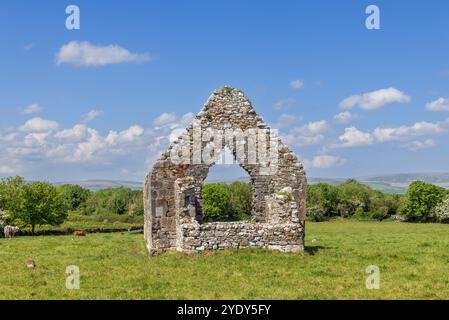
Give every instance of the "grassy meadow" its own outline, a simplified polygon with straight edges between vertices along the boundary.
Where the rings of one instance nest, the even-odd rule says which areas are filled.
[[[150,258],[141,235],[124,233],[104,234],[90,234],[86,237],[74,239],[70,236],[18,237],[12,240],[0,239],[0,299],[407,299],[449,299],[449,225],[435,224],[415,224],[392,222],[367,222],[344,220],[307,224],[306,252],[299,254],[284,254],[277,252],[261,250],[229,250],[190,255],[173,252]],[[81,290],[66,290],[65,285],[65,270],[68,265],[78,265],[81,273]],[[369,290],[365,288],[366,269],[370,264],[379,266],[381,273],[380,290]],[[26,259],[35,259],[36,269],[26,268]]]
[[[144,222],[144,216],[134,216],[113,214],[101,216],[93,215],[87,216],[85,215],[69,214],[68,218],[59,226],[55,227],[56,226],[45,225],[36,227],[36,231],[49,230],[62,229],[66,228],[77,229],[98,228],[102,228],[121,229],[133,227],[141,227]],[[26,228],[23,228],[23,230],[30,231],[30,227]]]

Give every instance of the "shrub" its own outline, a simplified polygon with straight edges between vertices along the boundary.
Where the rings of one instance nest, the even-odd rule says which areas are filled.
[[[3,230],[5,226],[9,224],[8,219],[8,217],[5,212],[0,209],[0,236],[3,236]]]
[[[357,209],[359,204],[349,200],[340,200],[338,205],[337,208],[338,214],[342,217],[349,217],[353,215],[357,212]],[[363,209],[362,212],[364,212]]]
[[[395,195],[385,194],[379,191],[374,190],[370,187],[360,183],[353,179],[351,179],[337,186],[333,186],[327,183],[320,183],[308,186],[307,199],[307,207],[310,208],[317,206],[324,209],[325,215],[330,217],[338,215],[342,217],[353,217],[356,219],[374,219],[381,220],[398,213],[405,197],[402,195]]]
[[[401,213],[409,219],[420,221],[427,221],[433,218],[432,214],[435,207],[442,202],[445,197],[447,192],[444,188],[431,184],[420,181],[415,181],[409,186]]]
[[[67,220],[71,222],[85,223],[86,222],[103,222],[107,221],[109,223],[118,223],[116,222],[125,223],[142,223],[142,216],[120,215],[113,214],[105,215],[92,215],[88,216],[84,215],[80,215],[75,213],[70,213]]]
[[[436,220],[437,221],[443,223],[449,223],[449,198],[446,198],[443,202],[436,206],[434,210],[434,216]]]
[[[90,190],[84,188],[78,185],[65,184],[57,187],[58,192],[59,192],[66,203],[69,210],[74,211],[80,208],[87,200],[90,195]]]
[[[85,203],[80,208],[80,212],[85,215],[105,215],[116,214],[143,215],[144,208],[143,203],[143,191],[137,191],[121,187],[119,188],[110,188],[91,193]]]
[[[328,216],[334,216],[338,214],[338,209],[337,211],[339,200],[337,187],[331,185],[327,183],[317,183],[319,184],[310,185],[308,186],[307,199],[307,207],[314,207],[319,206],[325,211]]]
[[[222,183],[212,183],[203,185],[202,190],[202,200],[203,218],[205,222],[216,221],[234,221],[247,220],[251,217],[252,193],[252,184],[237,181],[230,184]]]
[[[215,183],[213,184],[207,184],[202,187],[202,206],[204,218],[204,221],[226,221],[230,220],[231,216],[230,194],[229,189],[227,185],[223,183]]]
[[[364,212],[369,212],[371,204],[371,198],[374,192],[369,186],[360,183],[353,179],[351,179],[337,186],[338,197],[340,206],[339,207],[339,214],[342,216],[351,216],[355,213],[357,209],[361,209]]]
[[[330,217],[326,216],[326,212],[324,208],[320,206],[311,206],[313,207],[308,207],[306,213],[307,211],[307,217],[311,220],[317,222],[321,222],[329,220],[329,218]]]
[[[235,181],[229,185],[230,204],[231,206],[232,215],[236,217],[240,220],[246,219],[251,216],[252,206],[252,187],[251,183],[247,183],[239,181]]]
[[[0,209],[0,225],[7,225],[8,223],[9,218],[8,217],[5,212]]]
[[[372,219],[371,214],[367,212],[364,212],[362,209],[358,208],[360,209],[356,209],[355,213],[351,216],[352,219],[359,220],[368,220]]]
[[[374,212],[373,211],[370,215],[372,219],[381,221],[386,219],[390,217],[389,210],[389,208],[387,207],[379,207],[381,208],[377,208]]]
[[[128,214],[134,216],[140,216],[144,215],[144,207],[143,196],[137,195],[139,196],[134,196],[130,203],[128,207]]]

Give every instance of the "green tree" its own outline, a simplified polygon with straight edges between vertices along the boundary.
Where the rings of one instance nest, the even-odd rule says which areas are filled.
[[[232,213],[230,199],[230,194],[229,189],[227,185],[223,183],[215,183],[213,184],[207,184],[203,185],[202,190],[202,206],[204,218],[205,221],[228,221],[232,218]]]
[[[252,187],[251,183],[247,183],[239,181],[235,181],[229,185],[229,192],[231,208],[233,216],[240,220],[247,219],[251,216],[252,206]]]
[[[81,213],[87,215],[92,215],[124,214],[139,215],[143,214],[143,191],[136,191],[126,188],[121,187],[119,188],[110,188],[90,193],[89,197],[81,207]]]
[[[25,180],[22,177],[17,176],[5,178],[0,181],[0,210],[6,211],[6,213],[12,210],[16,210],[20,204],[20,198],[18,194],[20,190],[25,184]]]
[[[132,191],[132,197],[128,206],[128,214],[131,215],[137,216],[145,214],[144,213],[144,208],[143,191],[139,190],[140,191]]]
[[[131,189],[120,187],[121,188],[108,189],[103,192],[101,191],[99,193],[106,197],[106,207],[110,213],[119,214],[124,214],[128,213],[129,206],[133,199],[133,192]]]
[[[80,206],[84,204],[87,200],[90,195],[90,191],[78,185],[66,184],[57,187],[58,191],[61,195],[61,196],[66,202],[67,206],[69,210],[74,211],[80,208]]]
[[[35,227],[39,225],[59,225],[67,218],[67,210],[66,203],[60,193],[58,193],[56,188],[49,183],[39,182],[34,182],[32,183],[23,185],[17,194],[18,197],[17,202],[10,210],[10,218],[17,224],[23,226],[31,226],[32,232],[35,233]]]
[[[0,209],[0,236],[3,236],[3,231],[5,226],[9,224],[9,218],[6,214],[5,212]]]
[[[410,184],[407,192],[405,202],[401,211],[402,214],[411,219],[425,221],[432,217],[432,213],[434,208],[443,201],[448,191],[441,187],[421,181],[415,181]]]
[[[337,186],[339,202],[338,207],[339,214],[342,216],[352,216],[356,211],[363,212],[369,212],[370,207],[371,203],[371,197],[373,190],[368,186],[360,183],[353,179],[351,179]]]
[[[324,211],[320,214],[327,216],[334,216],[338,214],[337,207],[338,209],[339,200],[337,188],[327,183],[320,183],[316,184],[310,185],[309,184],[307,194],[307,207],[311,208],[311,212]],[[320,208],[319,210],[316,208]]]
[[[329,219],[329,216],[326,211],[322,206],[318,205],[314,205],[312,206],[307,206],[307,210],[306,211],[307,217],[316,222],[320,222],[325,221]]]
[[[395,215],[399,213],[401,207],[402,207],[405,200],[405,196],[401,194],[384,194],[383,197],[383,206],[387,208],[388,208],[388,215]]]

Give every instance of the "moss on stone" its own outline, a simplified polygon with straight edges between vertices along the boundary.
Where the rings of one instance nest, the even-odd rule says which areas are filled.
[[[282,191],[275,193],[280,196],[286,196],[290,202],[291,201],[293,200],[292,194],[288,192],[285,192]]]

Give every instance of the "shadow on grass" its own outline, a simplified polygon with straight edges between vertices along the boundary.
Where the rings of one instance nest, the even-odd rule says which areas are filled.
[[[323,249],[326,249],[326,247],[322,246],[305,246],[304,250],[305,250],[306,253],[313,256],[314,255],[319,251]]]

